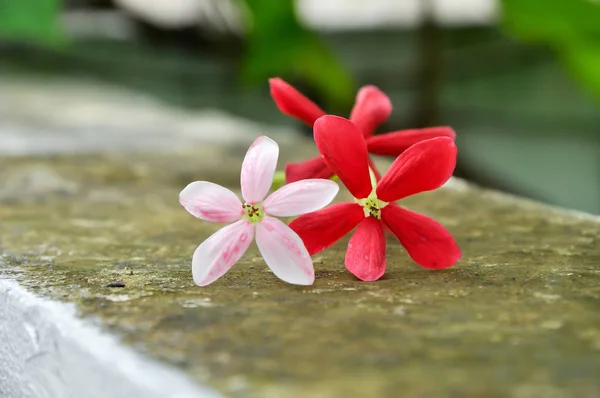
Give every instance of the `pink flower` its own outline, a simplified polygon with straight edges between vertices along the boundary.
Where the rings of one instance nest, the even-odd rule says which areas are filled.
[[[443,126],[419,129],[401,130],[373,136],[374,132],[378,126],[387,120],[392,111],[392,106],[388,96],[372,84],[361,87],[357,94],[354,106],[350,115],[350,120],[356,125],[366,141],[368,152],[375,155],[391,156],[396,157],[417,142],[437,137],[444,137],[455,138],[455,133],[452,128]],[[271,96],[282,113],[300,120],[312,126],[317,119],[327,114],[310,100],[280,78],[273,78],[269,80]],[[293,182],[308,178],[331,178],[334,173],[327,166],[320,156],[318,156],[299,163],[289,163],[285,166],[286,182]],[[371,160],[367,158],[370,166],[378,180],[380,176]]]
[[[232,191],[214,183],[203,181],[192,182],[180,194],[179,199],[184,208],[194,216],[206,221],[232,223],[216,232],[201,244],[194,252],[192,263],[193,281],[200,286],[208,285],[224,275],[241,257],[247,250],[255,235],[258,247],[266,263],[277,277],[289,283],[308,286],[314,282],[314,269],[309,253],[298,235],[279,219],[273,217],[291,217],[321,209],[332,201],[340,188],[335,182],[323,179],[309,179],[284,186],[265,198],[272,184],[279,152],[278,144],[267,137],[261,136],[251,145],[242,163],[241,176],[241,191],[245,202],[244,205]]]
[[[438,137],[416,143],[399,156],[378,183],[370,176],[367,149],[367,145],[359,130],[351,121],[337,116],[323,116],[314,123],[314,133],[316,144],[326,164],[340,179],[355,198],[354,203],[340,203],[312,213],[301,216],[290,223],[290,227],[302,238],[310,254],[316,253],[330,246],[358,226],[349,242],[345,260],[346,268],[361,280],[370,281],[377,280],[384,274],[386,266],[386,243],[384,232],[384,225],[395,235],[414,261],[425,268],[440,269],[451,266],[457,262],[462,255],[452,235],[441,225],[429,217],[404,209],[393,202],[408,196],[440,187],[450,178],[455,167],[457,150],[452,138]]]

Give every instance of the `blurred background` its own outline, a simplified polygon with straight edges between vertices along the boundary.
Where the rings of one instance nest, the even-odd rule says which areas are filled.
[[[310,130],[278,112],[269,95],[267,79],[278,75],[293,84],[329,112],[347,116],[359,85],[376,84],[389,95],[395,108],[391,118],[378,132],[436,125],[450,125],[458,132],[459,160],[456,174],[477,184],[600,215],[600,1],[583,0],[0,0],[0,92],[15,80],[81,79],[138,92],[184,110],[218,108],[232,115],[281,126],[294,127],[296,134],[310,135]]]

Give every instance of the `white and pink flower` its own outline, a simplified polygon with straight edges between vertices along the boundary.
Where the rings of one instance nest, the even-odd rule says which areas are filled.
[[[268,137],[261,136],[251,145],[242,163],[241,176],[241,189],[244,203],[230,190],[219,185],[205,181],[198,181],[191,183],[180,193],[179,200],[183,207],[194,216],[206,221],[232,224],[224,227],[205,240],[194,252],[192,263],[193,281],[200,286],[206,286],[221,277],[239,260],[249,247],[255,236],[258,247],[266,263],[277,277],[288,283],[308,286],[314,282],[314,270],[311,258],[301,238],[284,223],[275,217],[293,217],[318,210],[328,205],[337,194],[339,187],[334,181],[323,179],[306,179],[286,185],[266,197],[271,187],[277,163],[279,151],[278,145]]]

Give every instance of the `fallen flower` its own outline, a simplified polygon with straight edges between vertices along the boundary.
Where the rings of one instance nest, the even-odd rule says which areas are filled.
[[[338,183],[323,179],[309,179],[286,185],[265,198],[271,187],[279,153],[278,145],[266,136],[261,136],[255,140],[246,154],[241,168],[241,190],[245,203],[243,204],[233,192],[219,185],[205,181],[192,182],[180,193],[179,200],[183,207],[194,216],[203,220],[213,222],[234,222],[215,233],[202,243],[194,252],[192,263],[193,281],[200,286],[208,285],[224,275],[241,257],[247,250],[255,235],[258,247],[266,263],[278,278],[291,284],[308,285],[314,283],[314,271],[312,261],[308,252],[299,236],[279,219],[273,217],[291,217],[321,209],[332,201],[339,189]]]
[[[384,273],[386,266],[386,243],[384,233],[384,224],[395,235],[414,261],[425,268],[440,269],[449,267],[456,263],[461,256],[460,250],[451,234],[440,224],[430,218],[403,208],[393,202],[408,196],[438,188],[450,178],[455,167],[457,150],[453,140],[447,137],[438,137],[416,143],[399,155],[378,183],[370,175],[366,143],[356,126],[350,120],[330,115],[319,118],[314,125],[314,133],[316,144],[326,164],[339,178],[355,198],[355,203],[339,203],[318,211],[301,216],[290,223],[290,227],[302,238],[310,254],[314,254],[330,246],[359,225],[349,242],[345,260],[346,268],[360,279],[366,281],[378,280]]]
[[[368,152],[375,155],[391,156],[396,157],[417,142],[437,137],[444,137],[455,138],[455,133],[453,129],[445,126],[417,129],[401,130],[373,136],[374,132],[378,126],[387,120],[392,110],[392,106],[388,96],[372,84],[360,88],[357,94],[354,106],[350,115],[350,119],[362,133],[367,143]],[[269,80],[271,96],[282,113],[300,120],[311,126],[320,117],[327,114],[313,102],[283,80],[279,78],[272,78]],[[285,169],[286,179],[288,183],[308,178],[331,178],[334,174],[327,166],[320,156],[302,162],[286,164]],[[380,175],[370,159],[368,159],[369,164],[378,180]]]

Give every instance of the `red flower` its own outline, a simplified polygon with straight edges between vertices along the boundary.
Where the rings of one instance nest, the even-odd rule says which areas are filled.
[[[451,127],[436,127],[395,131],[381,135],[373,136],[375,129],[388,118],[392,110],[392,106],[388,96],[375,86],[369,85],[362,87],[357,94],[354,106],[350,115],[350,119],[362,133],[367,143],[368,152],[376,155],[397,156],[414,144],[423,140],[443,136],[455,139],[455,133]],[[273,78],[269,80],[271,95],[280,111],[285,114],[300,120],[312,126],[317,119],[327,114],[310,100],[280,78]],[[287,183],[310,178],[330,178],[334,174],[323,161],[320,156],[297,163],[288,163],[285,168],[286,179]],[[369,158],[368,163],[378,179],[381,177]]]
[[[455,167],[457,150],[453,140],[447,137],[438,137],[416,143],[401,154],[378,183],[370,180],[367,145],[361,133],[353,123],[341,117],[327,115],[320,118],[314,123],[314,134],[316,143],[325,163],[340,179],[355,198],[355,203],[340,203],[312,213],[305,214],[294,220],[289,225],[302,239],[311,255],[330,246],[359,225],[349,242],[345,260],[345,264],[349,271],[365,282],[379,279],[385,272],[386,243],[384,233],[384,225],[395,235],[414,261],[425,268],[440,269],[449,267],[456,263],[462,255],[452,235],[441,225],[429,217],[404,209],[393,202],[408,196],[440,187],[450,178]]]

